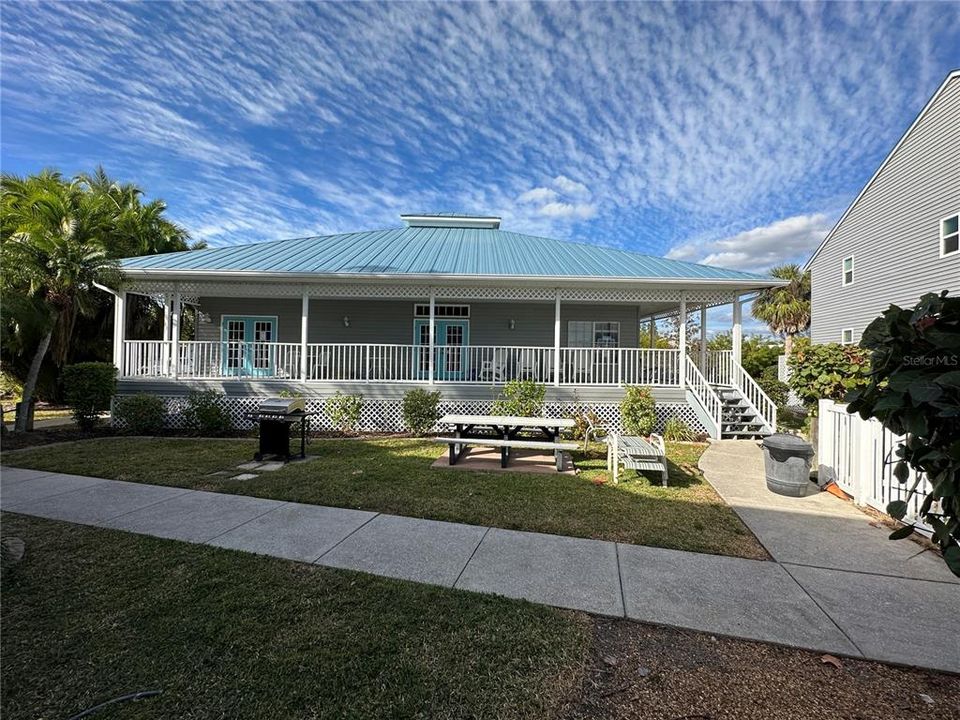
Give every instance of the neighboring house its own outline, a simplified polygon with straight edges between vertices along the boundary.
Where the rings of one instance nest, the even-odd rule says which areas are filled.
[[[775,409],[739,365],[741,297],[781,283],[767,277],[596,246],[530,236],[500,230],[500,218],[447,215],[406,215],[403,228],[287,240],[126,259],[122,264],[125,281],[116,298],[115,362],[119,370],[119,394],[146,392],[162,396],[174,408],[190,390],[210,388],[224,392],[238,421],[266,397],[285,391],[302,394],[315,410],[334,392],[363,394],[365,429],[401,430],[401,396],[413,386],[441,389],[443,411],[486,412],[502,383],[514,378],[528,378],[548,385],[547,411],[568,414],[577,406],[592,409],[605,421],[619,427],[619,405],[625,384],[653,386],[662,422],[674,414],[713,436],[759,434],[775,427]],[[643,348],[654,319],[698,310],[706,321],[706,307],[734,303],[734,351],[689,357],[683,334],[677,349]],[[165,307],[165,337],[154,340],[125,339],[127,294],[149,295]],[[194,315],[195,336],[184,340],[180,327],[184,311]],[[722,416],[725,395],[728,407],[726,423]]]
[[[811,334],[813,342],[858,343],[866,326],[891,304],[913,306],[924,293],[946,291],[960,292],[960,246],[958,228],[960,209],[960,70],[952,71],[805,266],[811,270],[812,290]]]

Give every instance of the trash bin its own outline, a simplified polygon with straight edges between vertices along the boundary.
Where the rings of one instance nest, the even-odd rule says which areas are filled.
[[[777,433],[766,437],[763,441],[766,483],[770,491],[786,496],[801,497],[809,493],[815,486],[810,480],[811,463],[814,453],[813,446],[796,436],[783,433]]]

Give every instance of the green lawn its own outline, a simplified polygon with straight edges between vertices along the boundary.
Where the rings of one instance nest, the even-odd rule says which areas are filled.
[[[167,439],[107,438],[55,446],[38,447],[5,456],[5,464],[100,477],[252,495],[308,503],[373,510],[394,514],[754,558],[767,558],[762,546],[699,473],[695,466],[706,445],[693,443],[669,443],[670,487],[625,473],[626,480],[615,486],[609,483],[601,444],[574,457],[583,472],[577,476],[479,472],[429,467],[446,450],[432,442],[413,438],[372,440],[338,439],[314,440],[308,450],[318,458],[305,463],[296,463],[246,482],[210,475],[216,471],[234,468],[252,457],[256,441]]]
[[[536,718],[552,716],[558,704],[579,684],[590,635],[586,616],[522,602],[351,573],[212,548],[4,514],[3,532],[26,540],[25,560],[3,572],[2,594],[3,718],[65,718],[111,698],[141,690],[161,689],[162,695],[96,714],[96,718],[457,718],[461,717]]]

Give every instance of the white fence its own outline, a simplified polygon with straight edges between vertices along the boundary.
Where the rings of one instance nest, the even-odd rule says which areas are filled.
[[[884,512],[891,501],[907,499],[907,493],[917,478],[912,469],[906,483],[901,484],[893,475],[894,466],[898,460],[896,452],[902,439],[883,427],[878,420],[863,420],[860,416],[847,413],[846,405],[820,399],[818,427],[818,459],[821,482],[832,480],[843,490],[852,496],[855,503],[869,506]],[[916,523],[918,528],[930,532],[929,528],[918,520],[918,511],[930,487],[926,479],[922,479],[915,494],[908,502],[908,509],[904,521],[908,523]]]

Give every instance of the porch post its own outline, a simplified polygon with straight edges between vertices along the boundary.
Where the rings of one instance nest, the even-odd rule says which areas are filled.
[[[706,376],[708,375],[707,370],[707,303],[702,303],[700,310],[700,371]]]
[[[557,289],[555,297],[555,311],[554,334],[554,386],[560,386],[560,377],[561,351],[560,347],[561,339],[561,293]]]
[[[733,309],[732,348],[732,357],[735,363],[741,364],[742,352],[742,306],[739,294],[734,296]]]
[[[182,313],[181,294],[178,286],[173,293],[171,320],[171,341],[172,367],[171,376],[176,379],[179,373],[179,351],[181,311]]]
[[[678,330],[679,340],[679,383],[681,388],[685,388],[685,371],[686,373],[685,363],[687,352],[686,324],[687,316],[686,294],[682,293],[679,310],[679,326]]]
[[[299,369],[300,375],[300,380],[304,381],[308,379],[308,328],[309,306],[309,295],[305,288],[302,292],[301,327],[301,340]]]
[[[164,293],[164,318],[162,343],[161,362],[161,367],[164,373],[169,372],[170,364],[170,349],[169,342],[171,339],[171,334],[172,296],[168,293]]]
[[[434,385],[435,364],[435,290],[431,288],[429,300],[429,351],[428,370],[429,376],[428,383]]]
[[[652,349],[656,347],[656,317],[651,315],[650,319],[649,340],[649,347]]]
[[[117,368],[118,376],[122,376],[124,371],[124,349],[126,313],[126,292],[121,290],[114,296],[114,326],[113,331],[114,349],[114,364]]]

